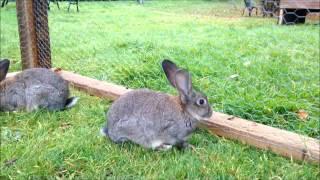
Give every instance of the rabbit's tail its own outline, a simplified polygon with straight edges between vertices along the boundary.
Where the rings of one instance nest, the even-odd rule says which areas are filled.
[[[107,127],[104,127],[100,129],[100,134],[103,136],[108,137],[108,131]]]
[[[68,98],[65,104],[65,109],[69,109],[76,105],[79,99],[79,97],[70,97],[72,98]]]

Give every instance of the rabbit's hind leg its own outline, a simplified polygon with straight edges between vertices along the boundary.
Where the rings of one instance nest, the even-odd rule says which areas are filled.
[[[124,137],[120,137],[117,139],[113,141],[118,144],[120,144],[128,141],[130,140]]]
[[[156,147],[155,146],[155,150],[164,151],[170,150],[172,147],[172,145],[168,144],[162,144],[160,145]]]
[[[172,145],[171,144],[167,144],[163,142],[160,140],[157,140],[153,141],[151,145],[152,147],[152,149],[161,151],[165,151],[171,149],[172,147]]]
[[[194,149],[194,146],[185,141],[183,141],[181,142],[176,144],[176,146],[179,150],[190,149],[188,148]]]
[[[115,143],[119,144],[123,143],[127,141],[128,141],[130,140],[122,135],[110,133],[107,127],[103,127],[105,128],[100,129],[100,134],[106,137],[108,137]]]
[[[123,143],[127,141],[129,141],[129,139],[125,137],[121,136],[119,136],[115,137],[109,134],[110,135],[107,135],[114,143],[119,144]]]
[[[58,91],[52,86],[44,84],[36,84],[35,85],[31,85],[31,86],[26,88],[25,92],[26,100],[26,108],[29,112],[34,110],[41,109],[56,110],[60,110],[64,108],[65,104],[64,105],[65,98],[63,94],[62,94]]]

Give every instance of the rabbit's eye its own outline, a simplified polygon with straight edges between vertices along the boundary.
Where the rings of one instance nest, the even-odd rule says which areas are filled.
[[[202,98],[201,98],[197,100],[197,105],[201,106],[206,105],[206,100]]]

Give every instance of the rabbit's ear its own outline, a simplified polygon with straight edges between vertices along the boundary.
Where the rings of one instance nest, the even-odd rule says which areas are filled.
[[[8,71],[10,63],[10,61],[6,59],[2,60],[0,62],[0,81],[4,80]]]
[[[175,80],[176,81],[175,75],[178,70],[177,66],[171,61],[166,59],[162,61],[162,65],[163,71],[164,71],[167,78],[173,87],[177,87],[176,86]]]
[[[177,90],[178,89],[181,99],[182,103],[186,103],[190,95],[191,97],[192,91],[192,86],[191,75],[185,70],[178,70],[175,75],[175,81]]]

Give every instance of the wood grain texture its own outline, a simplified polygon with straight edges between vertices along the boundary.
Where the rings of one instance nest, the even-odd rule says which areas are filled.
[[[35,67],[37,66],[38,58],[36,43],[36,34],[34,26],[35,24],[34,20],[33,5],[33,1],[31,0],[26,1],[24,0],[17,0],[16,3],[16,7],[18,24],[20,43],[20,47],[22,63],[22,69],[26,69],[30,68]]]
[[[287,9],[285,8],[292,9],[320,9],[320,0],[280,0],[280,8],[282,8]]]
[[[47,10],[48,8],[48,4],[47,0],[17,0],[16,5],[18,24],[19,29],[20,45],[22,64],[22,69],[34,68],[35,67],[51,68],[51,58],[50,43],[48,21],[48,14]]]
[[[113,100],[117,99],[120,95],[125,94],[125,93],[130,91],[130,89],[125,88],[125,87],[101,81],[91,78],[79,75],[71,72],[59,70],[54,70],[55,72],[59,74],[73,86],[77,89],[85,92],[92,95]]]
[[[312,138],[284,130],[279,129],[268,126],[232,116],[217,112],[214,112],[210,120],[205,122],[207,128],[214,134],[225,137],[231,139],[235,139],[247,144],[249,144],[259,148],[272,151],[277,154],[298,160],[305,160],[310,162],[319,163],[320,161],[320,141]]]
[[[211,118],[203,123],[202,127],[206,128],[212,133],[226,138],[235,140],[263,149],[272,151],[277,154],[297,160],[304,160],[309,162],[318,163],[320,162],[320,141],[312,138],[287,131],[246,120],[218,112],[214,112]],[[113,100],[131,90],[124,87],[83,76],[71,72],[60,70],[55,70],[55,72],[59,74],[73,86],[80,90],[96,96]],[[8,74],[8,78],[16,74]]]

